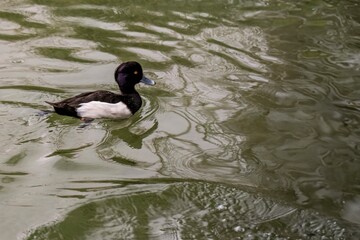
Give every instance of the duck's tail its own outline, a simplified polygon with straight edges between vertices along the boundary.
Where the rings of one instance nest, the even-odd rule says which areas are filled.
[[[43,116],[54,112],[55,111],[49,110],[41,110],[36,114],[39,116]],[[46,101],[44,102],[54,107],[55,103]]]
[[[51,102],[46,101],[44,102],[52,106],[56,106],[54,105],[57,103]]]

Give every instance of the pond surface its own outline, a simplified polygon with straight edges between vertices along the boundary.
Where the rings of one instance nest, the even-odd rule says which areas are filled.
[[[258,0],[198,1],[40,0],[3,0],[0,4],[0,126],[0,210],[1,214],[0,239],[310,239],[360,239],[360,2],[353,0],[276,1]],[[119,91],[113,79],[113,71],[120,62],[137,60],[143,65],[146,75],[158,82],[155,87],[137,86],[145,102],[136,116],[126,120],[97,120],[84,127],[79,120],[54,114],[41,115],[41,110],[51,110],[43,101],[55,101],[87,91],[103,89]]]

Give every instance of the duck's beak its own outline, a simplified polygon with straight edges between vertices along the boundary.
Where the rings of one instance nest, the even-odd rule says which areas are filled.
[[[148,85],[152,85],[152,86],[156,84],[155,81],[152,80],[147,78],[144,76],[143,77],[140,81],[140,82],[145,84]]]

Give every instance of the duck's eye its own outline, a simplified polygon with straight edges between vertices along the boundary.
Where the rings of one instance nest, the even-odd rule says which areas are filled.
[[[134,71],[134,74],[137,75],[138,73],[138,71]]]

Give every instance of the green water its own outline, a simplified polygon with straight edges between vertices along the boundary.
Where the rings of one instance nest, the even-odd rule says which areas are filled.
[[[354,0],[274,1],[201,1],[37,0],[3,0],[0,4],[0,180],[0,239],[282,239],[360,239],[360,3]],[[51,109],[43,101],[56,101],[82,92],[101,89],[119,91],[113,79],[113,71],[120,62],[136,59],[142,64],[146,75],[158,82],[155,87],[138,86],[144,101],[143,108],[128,120],[97,120],[83,128],[79,120],[53,114],[41,115],[39,111]]]

